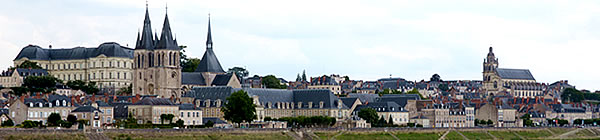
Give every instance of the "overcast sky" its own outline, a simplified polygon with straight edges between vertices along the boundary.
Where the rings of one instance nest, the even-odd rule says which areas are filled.
[[[218,0],[213,1],[149,0],[150,16],[154,30],[160,31],[165,17],[165,5],[167,5],[171,27],[180,45],[188,45],[187,56],[202,57],[205,47],[208,12],[211,16],[214,50],[224,69],[236,66],[246,67],[252,75],[262,75],[273,74],[288,80],[295,80],[297,74],[305,70],[308,76],[314,76],[334,74],[347,75],[352,79],[371,80],[390,77],[400,77],[410,80],[428,79],[436,72],[445,80],[481,80],[483,60],[491,43],[501,68],[513,68],[530,69],[538,82],[551,83],[560,80],[567,80],[580,89],[600,90],[600,78],[598,60],[600,49],[600,1],[505,1],[407,1],[396,0],[388,1],[363,1],[347,0],[333,1],[313,0],[291,1],[283,0],[261,1],[240,1]],[[52,1],[44,0],[9,0],[0,4],[0,68],[5,69],[10,66],[21,48],[29,44],[34,44],[47,48],[50,44],[54,48],[95,47],[104,42],[117,42],[124,46],[135,46],[136,33],[143,27],[145,0],[99,0],[95,1],[71,0]]]

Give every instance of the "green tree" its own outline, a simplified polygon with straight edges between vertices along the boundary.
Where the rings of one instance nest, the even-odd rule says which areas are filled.
[[[413,90],[407,92],[407,94],[420,94],[418,90],[416,89],[418,88],[413,88]]]
[[[359,117],[367,121],[367,123],[369,123],[373,124],[377,121],[378,117],[376,110],[372,108],[363,108],[361,109],[360,109],[358,113],[358,117]]]
[[[10,93],[16,96],[20,96],[24,94],[26,94],[29,89],[25,87],[11,87],[9,88],[13,91],[9,92]]]
[[[165,119],[168,120],[169,124],[171,124],[173,120],[174,117],[176,117],[172,114],[167,114]]]
[[[35,122],[30,120],[26,120],[22,122],[21,125],[23,128],[31,128],[39,126],[37,125],[39,124]]]
[[[161,124],[164,124],[164,120],[166,120],[167,116],[167,114],[161,114],[160,117]]]
[[[244,90],[240,90],[233,93],[226,99],[227,101],[224,106],[224,107],[220,108],[223,113],[225,119],[238,124],[242,122],[250,122],[254,119],[256,118],[255,111],[256,113],[255,106],[257,106],[253,103],[253,99],[248,96],[247,92],[243,91]]]
[[[234,73],[237,77],[241,79],[248,76],[249,74],[248,70],[244,69],[246,68],[238,67],[232,67],[234,68],[229,68],[227,72],[228,73]]]
[[[37,62],[33,62],[28,60],[25,60],[25,61],[16,67],[17,68],[35,69],[44,69],[38,65]]]
[[[565,103],[572,102],[580,102],[585,99],[585,98],[584,94],[580,91],[574,88],[568,88],[564,90],[561,96],[561,98]]]
[[[97,87],[96,82],[88,82],[84,87],[83,89],[80,89],[87,94],[95,94],[99,92],[99,88]]]
[[[307,81],[307,77],[305,71],[306,70],[303,70],[302,77],[302,81],[306,82]]]
[[[77,117],[73,115],[68,115],[67,117],[67,121],[73,124],[75,124],[77,121]]]
[[[181,128],[184,127],[184,121],[180,119],[179,119],[175,122],[177,126]]]
[[[387,123],[384,118],[385,117],[381,116],[378,121],[377,124],[377,126],[385,126]]]
[[[61,124],[58,122],[62,120],[60,114],[56,113],[51,113],[47,119],[47,122],[48,126],[58,126]]]
[[[286,86],[281,84],[279,79],[273,75],[267,75],[262,78],[262,84],[265,85],[266,88],[272,88],[281,89],[285,89],[288,87]]]
[[[127,87],[123,87],[119,89],[118,93],[120,93],[120,95],[131,95],[132,93],[132,84],[131,84]]]
[[[444,91],[448,91],[449,89],[448,85],[446,84],[439,84],[438,87],[439,90]]]
[[[195,71],[197,67],[200,63],[201,60],[197,58],[190,58],[188,59],[182,63],[181,62],[182,68],[182,72],[193,72]]]
[[[493,125],[493,121],[488,119],[487,124],[488,125]]]
[[[209,128],[214,126],[214,122],[213,122],[210,120],[205,123],[207,124],[204,124],[205,126]]]
[[[7,120],[2,122],[2,126],[14,126],[14,122],[10,119]]]
[[[297,81],[298,82],[302,81],[302,77],[301,79],[300,74],[297,74],[296,82]]]
[[[24,79],[24,83],[23,85],[31,91],[29,92],[41,92],[48,93],[53,91],[56,90],[56,84],[58,83],[62,83],[62,81],[52,76],[29,76]]]
[[[431,76],[433,77],[430,78],[430,81],[439,82],[443,81],[442,80],[440,76],[441,75],[435,74]]]
[[[85,88],[86,84],[86,82],[81,80],[72,80],[74,81],[69,81],[65,84],[69,87],[74,90],[80,90],[84,88]]]
[[[389,119],[388,124],[390,125],[394,125],[394,124],[393,120],[392,115],[390,115],[388,121]]]

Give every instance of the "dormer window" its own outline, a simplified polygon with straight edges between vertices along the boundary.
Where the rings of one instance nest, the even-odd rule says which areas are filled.
[[[39,107],[43,107],[43,104],[42,103],[38,103]]]
[[[29,103],[29,106],[32,107],[33,107],[33,103]]]
[[[64,100],[62,101],[63,105],[63,106],[67,106],[67,104],[66,100]]]
[[[319,104],[319,108],[323,108],[324,106],[324,102],[322,100]]]
[[[60,104],[59,100],[56,100],[56,101],[55,105],[58,106],[60,106]]]

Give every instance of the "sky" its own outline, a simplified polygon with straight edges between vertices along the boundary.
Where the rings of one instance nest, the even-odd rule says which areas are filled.
[[[385,0],[377,1],[363,0],[305,0],[301,1],[265,0],[223,0],[213,1],[201,0],[148,0],[148,7],[154,31],[161,31],[166,12],[169,17],[171,28],[179,44],[189,46],[185,53],[191,57],[201,57],[205,50],[208,16],[210,12],[214,50],[224,69],[238,66],[247,68],[251,75],[266,75],[271,74],[293,81],[304,69],[309,77],[334,74],[347,75],[354,80],[376,80],[380,78],[399,77],[414,81],[427,80],[436,72],[445,80],[482,80],[482,63],[491,45],[501,68],[529,69],[539,83],[552,83],[559,80],[567,80],[579,89],[600,90],[600,75],[597,55],[600,51],[600,1],[537,1],[509,0],[439,1]],[[33,44],[46,48],[51,44],[53,48],[96,47],[104,42],[116,42],[124,46],[135,47],[136,32],[142,29],[146,0],[64,0],[58,1],[38,0],[18,1],[10,0],[0,5],[0,68],[5,69],[13,65],[12,61],[23,47]]]

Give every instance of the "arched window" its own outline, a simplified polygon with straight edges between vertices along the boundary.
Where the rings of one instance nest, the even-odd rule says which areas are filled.
[[[168,58],[169,56],[169,65],[172,65],[172,53],[169,53]]]

